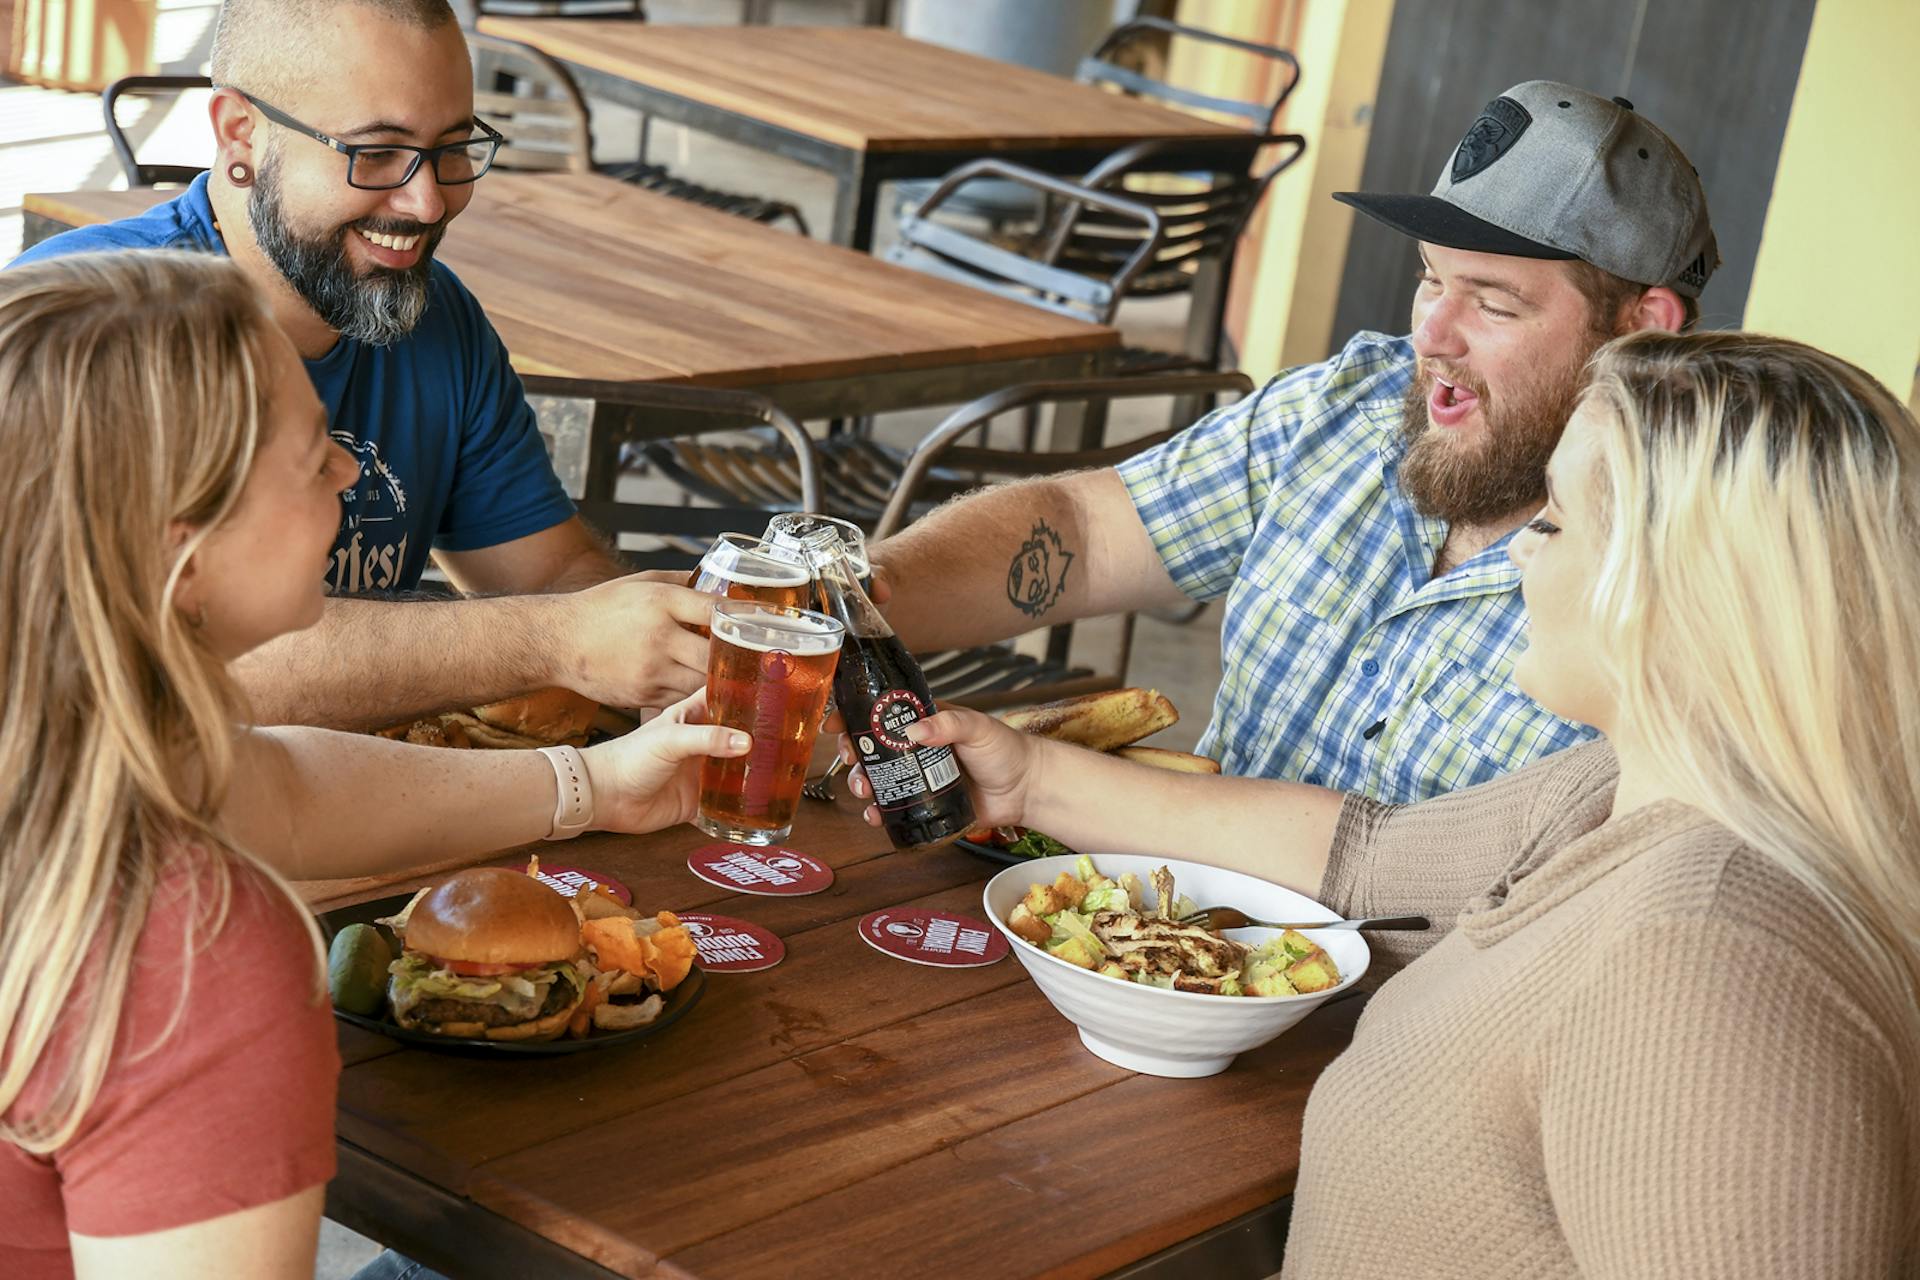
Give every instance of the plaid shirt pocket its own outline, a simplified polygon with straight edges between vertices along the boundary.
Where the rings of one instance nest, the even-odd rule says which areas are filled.
[[[1448,757],[1447,761],[1433,760],[1449,778],[1449,788],[1458,789],[1518,768],[1536,756],[1543,735],[1553,734],[1562,723],[1513,685],[1509,669],[1490,675],[1458,661],[1447,661],[1419,694],[1418,716],[1425,734],[1431,734],[1431,752]]]

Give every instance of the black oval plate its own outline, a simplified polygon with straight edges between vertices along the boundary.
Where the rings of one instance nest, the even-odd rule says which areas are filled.
[[[686,979],[663,997],[664,1007],[654,1021],[644,1026],[616,1032],[594,1031],[582,1039],[563,1038],[542,1042],[506,1041],[436,1035],[402,1027],[387,1018],[362,1016],[336,1008],[332,1011],[339,1021],[395,1039],[408,1045],[433,1051],[483,1057],[553,1056],[581,1052],[639,1040],[662,1031],[683,1017],[700,999],[707,983],[704,971],[696,963]],[[414,895],[409,893],[340,908],[317,917],[329,942],[342,928],[355,923],[373,924],[376,919],[398,913]],[[391,930],[376,925],[397,954],[399,949]]]

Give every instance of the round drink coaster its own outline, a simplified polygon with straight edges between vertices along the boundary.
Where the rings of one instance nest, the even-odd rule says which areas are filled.
[[[834,874],[831,868],[811,856],[778,846],[759,847],[734,844],[713,844],[698,849],[689,857],[688,868],[701,880],[717,886],[749,894],[765,896],[802,896],[822,892],[834,883]]]
[[[784,943],[778,937],[757,924],[731,917],[699,913],[677,913],[677,917],[695,942],[701,966],[707,973],[748,973],[768,969],[780,963],[785,953]]]
[[[995,963],[1006,956],[1010,948],[1006,938],[976,918],[944,911],[910,908],[890,908],[868,914],[858,924],[860,936],[879,951],[898,959],[938,967],[980,967]]]

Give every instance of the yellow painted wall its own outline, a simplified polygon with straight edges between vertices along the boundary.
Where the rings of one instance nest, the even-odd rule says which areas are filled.
[[[1849,359],[1871,372],[1896,393],[1920,402],[1920,70],[1920,0],[1818,0],[1779,161],[1743,323],[1744,327],[1799,339]]]
[[[1331,200],[1331,192],[1359,187],[1393,6],[1393,0],[1181,0],[1178,20],[1210,30],[1293,49],[1304,71],[1274,129],[1307,136],[1308,153],[1275,181],[1242,244],[1229,309],[1229,325],[1240,351],[1240,367],[1257,381],[1291,366],[1323,359],[1335,345],[1332,325],[1354,211]],[[1223,95],[1253,99],[1261,88],[1233,78],[1241,63],[1201,52],[1185,57],[1178,46],[1168,72],[1170,80]]]

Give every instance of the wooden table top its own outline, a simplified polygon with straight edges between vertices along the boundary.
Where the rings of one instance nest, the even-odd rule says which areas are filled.
[[[659,25],[629,21],[484,17],[480,31],[537,46],[550,56],[852,150],[871,152],[1116,147],[1143,140],[1244,137],[1244,128],[1205,119],[1053,75],[908,38],[883,27],[832,28]]]
[[[586,380],[676,382],[713,387],[763,387],[874,374],[941,370],[986,362],[1103,351],[1119,346],[1119,331],[1059,315],[592,174],[495,174],[483,178],[472,204],[449,228],[439,254],[482,303],[520,372]],[[27,194],[24,210],[72,227],[134,216],[178,192],[147,190]]]
[[[1301,1116],[1314,1077],[1347,1042],[1360,1001],[1337,1002],[1209,1080],[1140,1077],[1093,1057],[1010,957],[984,969],[935,969],[886,958],[856,936],[855,921],[870,911],[906,903],[982,915],[981,887],[998,867],[957,850],[897,855],[843,794],[835,807],[806,803],[791,844],[835,867],[836,883],[823,894],[790,898],[744,896],[704,884],[686,870],[686,856],[709,839],[689,826],[644,837],[588,836],[546,857],[621,879],[642,909],[695,909],[752,920],[783,937],[788,955],[778,967],[752,975],[710,975],[705,997],[681,1022],[642,1042],[554,1058],[486,1061],[408,1050],[377,1034],[342,1025],[339,1136],[625,1276],[790,1277],[901,1273],[934,1265],[949,1277],[1099,1276],[1291,1193],[1297,1173]],[[322,901],[336,905],[426,882],[418,876]],[[1164,1156],[1205,1133],[1207,1153],[1167,1166]],[[1142,1161],[1168,1175],[1141,1179]]]

